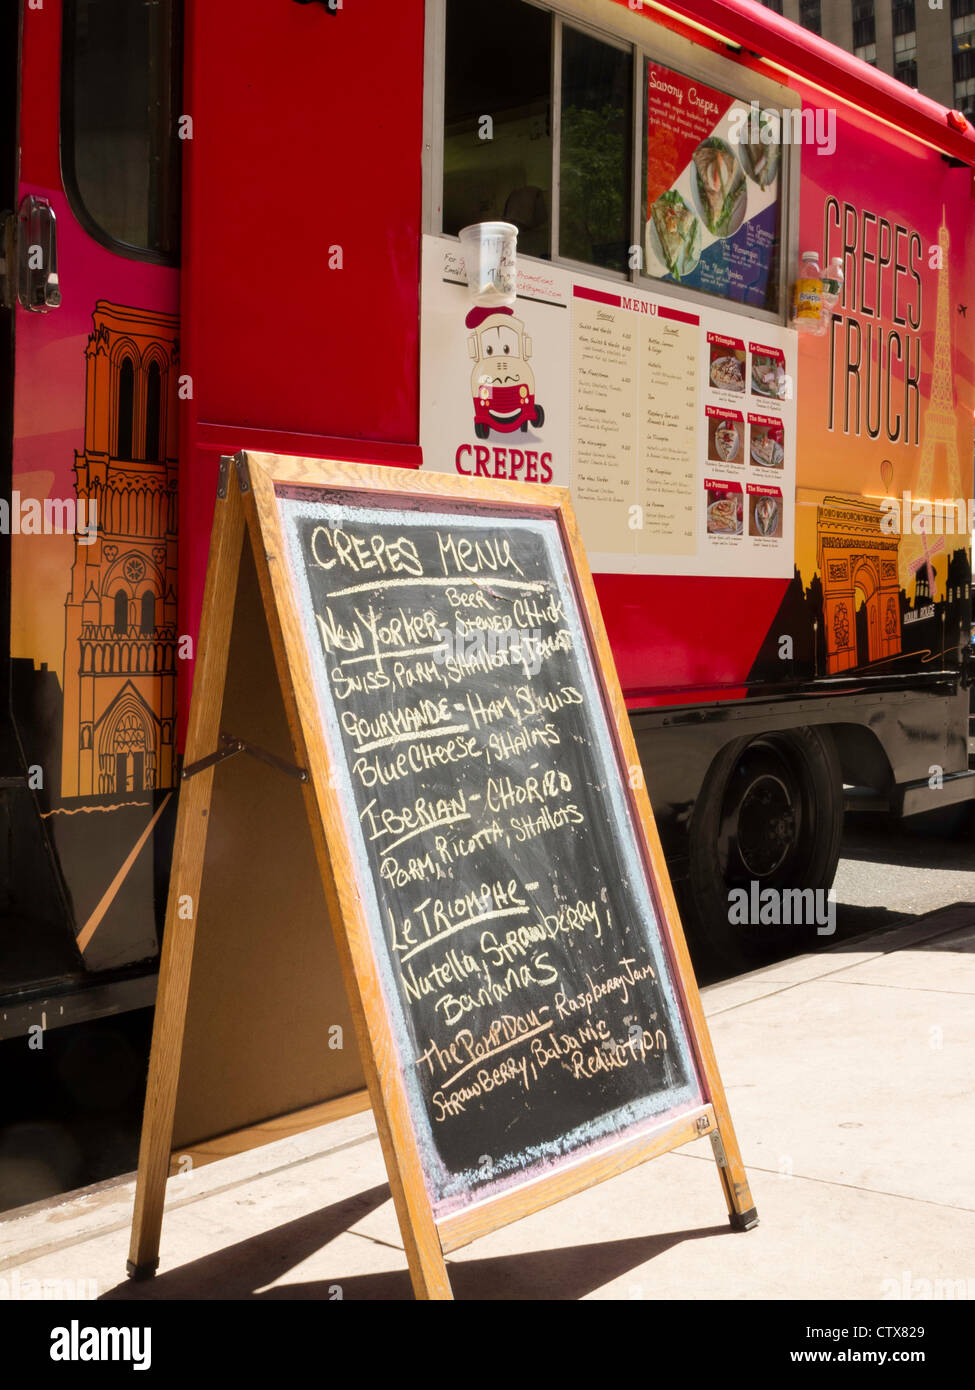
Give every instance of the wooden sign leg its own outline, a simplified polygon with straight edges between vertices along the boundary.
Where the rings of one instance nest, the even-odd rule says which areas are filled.
[[[171,879],[154,1024],[138,1170],[131,1247],[126,1271],[135,1279],[149,1278],[156,1272],[166,1184],[168,1178],[176,1100],[196,928],[196,916],[206,842],[207,821],[213,772],[211,768],[183,789],[173,860],[182,866],[179,877]]]
[[[417,1200],[410,1201],[408,1176],[401,1171],[399,1156],[392,1142],[392,1135],[387,1133],[382,1145],[391,1188],[407,1259],[414,1296],[418,1301],[453,1301],[453,1294],[439,1236],[427,1202],[419,1191],[412,1194]],[[381,1115],[386,1118],[381,1106],[375,1110],[377,1126]]]
[[[173,855],[174,872],[170,882],[140,1151],[132,1231],[127,1272],[135,1279],[149,1278],[156,1272],[166,1184],[170,1161],[174,1119],[214,771],[210,765],[182,784]],[[230,459],[221,462],[221,491],[226,494],[217,501],[200,630],[207,637],[199,649],[184,766],[184,770],[217,750],[235,599],[245,524],[237,485],[226,486]]]
[[[731,1227],[736,1230],[745,1231],[758,1225],[759,1218],[753,1200],[734,1129],[723,1093],[712,1098],[717,1128],[711,1135],[711,1142],[725,1194]]]

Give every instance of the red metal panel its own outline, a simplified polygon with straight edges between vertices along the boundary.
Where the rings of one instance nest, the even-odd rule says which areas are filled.
[[[186,109],[193,119],[193,141],[187,142],[184,318],[190,332],[197,418],[262,428],[411,441],[417,438],[417,249],[421,204],[423,6],[384,6],[380,30],[371,6],[349,5],[333,17],[320,7],[252,0],[209,0],[190,6]],[[329,268],[329,247],[340,247],[342,268]]]
[[[739,697],[743,693],[749,670],[778,610],[789,582],[785,580],[619,575],[595,575],[595,585],[624,694],[633,706]]]

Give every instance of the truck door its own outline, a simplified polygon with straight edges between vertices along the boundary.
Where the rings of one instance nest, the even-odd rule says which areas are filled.
[[[5,474],[2,484],[3,610],[0,796],[0,999],[37,987],[69,991],[143,961],[151,974],[165,892],[166,841],[175,801],[177,480],[179,142],[177,136],[181,0],[21,0],[4,8],[0,208],[7,207],[2,364]]]

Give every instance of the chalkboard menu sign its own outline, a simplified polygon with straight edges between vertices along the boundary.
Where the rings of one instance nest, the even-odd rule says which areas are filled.
[[[378,507],[367,494],[334,501],[283,488],[279,501],[323,723],[351,836],[371,934],[430,1191],[438,1211],[688,1103],[699,1103],[701,1094],[582,623],[555,517],[463,517],[436,507]]]
[[[181,794],[128,1271],[141,1278],[155,1270],[197,928],[193,912],[204,876],[207,837],[238,824],[211,790],[222,759],[244,751],[300,783],[323,892],[306,906],[312,928],[331,929],[417,1297],[451,1298],[444,1254],[486,1232],[703,1135],[710,1135],[732,1225],[746,1230],[757,1222],[569,495],[561,489],[338,462],[243,454],[236,458],[236,490],[225,465],[214,526],[183,778],[191,785]],[[266,706],[268,681],[276,684],[295,756],[292,763],[224,723],[241,719],[241,672]],[[270,824],[261,888],[292,888],[289,844]],[[275,665],[247,656],[254,608],[260,606]],[[193,1000],[199,1018],[215,974],[212,961]],[[255,565],[241,565],[247,533]]]

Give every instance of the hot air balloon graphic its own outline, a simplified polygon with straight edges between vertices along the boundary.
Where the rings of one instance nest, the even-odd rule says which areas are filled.
[[[893,472],[893,463],[888,459],[884,459],[881,464],[881,473],[885,489],[889,493]]]

